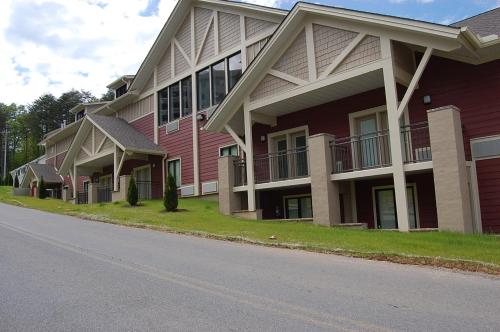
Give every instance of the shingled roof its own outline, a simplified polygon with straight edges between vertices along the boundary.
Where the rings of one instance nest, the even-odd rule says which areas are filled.
[[[138,151],[145,151],[152,153],[156,152],[159,154],[164,154],[163,148],[155,144],[142,133],[137,130],[123,119],[115,117],[92,114],[86,114],[87,118],[113,139],[125,150]]]
[[[33,172],[33,173],[38,180],[39,180],[43,179],[45,183],[63,183],[63,180],[61,176],[57,174],[57,171],[54,166],[47,164],[38,164],[34,163],[29,165],[29,166]]]
[[[451,26],[456,27],[467,27],[471,29],[474,33],[478,34],[483,37],[490,35],[496,35],[500,36],[500,7],[491,10],[451,24]]]

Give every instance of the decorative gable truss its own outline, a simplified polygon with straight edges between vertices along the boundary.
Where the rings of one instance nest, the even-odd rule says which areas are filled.
[[[87,137],[81,146],[77,154],[75,161],[76,165],[82,163],[99,156],[105,154],[114,152],[115,144],[104,133],[94,126],[92,126]]]
[[[258,101],[311,83],[335,75],[360,67],[381,59],[380,38],[360,32],[351,31],[321,24],[308,23],[299,32],[288,47],[250,94],[250,102]]]
[[[278,26],[278,22],[272,22],[238,13],[230,13],[214,9],[196,6],[192,8],[180,26],[174,37],[169,43],[168,47],[156,66],[156,86],[182,78],[182,76],[203,68],[220,58],[226,57],[242,49],[242,59],[246,65],[252,60],[256,50],[252,49],[251,59],[246,58],[247,49],[255,48],[255,45],[260,46],[259,50]],[[148,84],[144,91],[152,88],[153,84]],[[154,73],[150,80],[154,82]]]

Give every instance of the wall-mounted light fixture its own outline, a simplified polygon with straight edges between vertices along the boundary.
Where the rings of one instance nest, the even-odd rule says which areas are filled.
[[[199,121],[201,121],[205,120],[205,115],[204,113],[200,113],[196,115],[196,119]]]
[[[266,136],[265,135],[261,135],[260,138],[260,140],[262,143],[266,141]]]
[[[431,104],[432,100],[431,101],[431,96],[429,95],[425,95],[423,98],[423,102],[426,106],[427,105]]]

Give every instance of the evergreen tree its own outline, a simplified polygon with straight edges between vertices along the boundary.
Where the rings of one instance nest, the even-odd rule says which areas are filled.
[[[138,202],[138,190],[134,177],[131,177],[129,181],[129,185],[127,195],[127,199],[128,203],[132,206],[136,206]]]
[[[164,200],[164,205],[167,211],[171,212],[172,211],[176,211],[178,206],[177,186],[174,177],[169,173],[167,178],[167,182],[165,187]]]
[[[45,185],[45,183],[42,177],[38,185],[38,197],[41,199],[45,199],[47,196]]]

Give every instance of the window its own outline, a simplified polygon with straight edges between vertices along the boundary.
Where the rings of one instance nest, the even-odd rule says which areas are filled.
[[[160,126],[166,123],[174,121],[178,119],[182,116],[188,116],[192,114],[192,88],[191,84],[192,80],[190,75],[188,77],[169,86],[158,92],[158,125]]]
[[[189,77],[181,81],[182,99],[182,115],[185,116],[190,115],[192,112],[192,85],[191,76],[189,76]]]
[[[211,103],[210,98],[210,73],[209,68],[206,68],[201,71],[197,73],[197,101],[198,109],[204,109],[210,107]]]
[[[289,219],[313,218],[312,203],[311,196],[294,196],[290,197],[284,197],[285,203],[285,218]]]
[[[241,53],[238,53],[228,58],[228,90],[230,91],[238,81],[242,74],[242,70]]]
[[[228,92],[236,83],[242,74],[242,70],[241,53],[239,52],[198,72],[196,76],[198,110],[202,110],[212,106],[218,105],[224,98]]]
[[[226,89],[225,82],[226,84],[225,75],[225,71],[224,60],[212,66],[212,100],[214,105],[219,104],[223,99],[226,93]]]
[[[169,88],[170,93],[169,94],[169,122],[173,121],[179,118],[180,118],[180,101],[179,84],[178,83],[171,85]]]
[[[158,110],[159,114],[158,119],[159,125],[162,125],[168,122],[168,88],[166,88],[158,92]]]
[[[177,187],[180,187],[181,183],[180,166],[180,159],[174,159],[176,160],[171,160],[167,162],[168,164],[168,173],[174,177],[175,181]]]
[[[117,98],[123,95],[127,92],[127,85],[125,84],[116,89],[115,94],[115,98]]]
[[[221,147],[219,150],[219,154],[221,157],[224,156],[237,156],[239,155],[238,150],[238,146],[236,145],[230,145],[232,146]]]
[[[76,114],[76,120],[78,120],[84,117],[85,115],[85,111],[83,110],[79,112]]]

